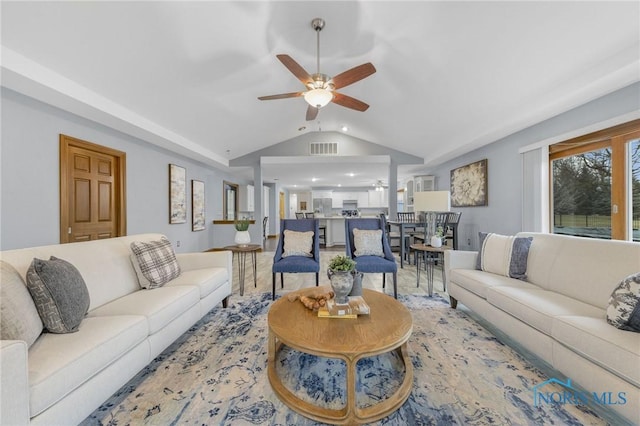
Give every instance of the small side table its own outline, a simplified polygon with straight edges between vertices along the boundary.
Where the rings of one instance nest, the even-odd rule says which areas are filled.
[[[431,298],[433,291],[434,267],[435,259],[430,260],[423,255],[428,253],[436,253],[438,261],[442,257],[442,274],[443,288],[446,292],[444,260],[444,256],[441,256],[446,250],[451,250],[451,248],[447,246],[437,247],[433,247],[429,245],[421,244],[412,244],[410,247],[411,250],[415,250],[417,253],[416,265],[417,279],[417,287],[419,287],[420,281],[420,259],[424,257],[427,277],[428,293]]]
[[[244,286],[246,270],[246,261],[247,253],[251,253],[251,257],[254,279],[254,287],[257,287],[257,262],[256,253],[262,250],[262,246],[257,244],[248,244],[246,245],[232,245],[224,247],[224,250],[229,250],[238,255],[238,263],[239,281],[240,295],[243,296],[244,292]]]

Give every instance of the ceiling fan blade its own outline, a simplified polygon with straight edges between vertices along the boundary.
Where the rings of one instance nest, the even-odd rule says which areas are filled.
[[[339,89],[346,86],[350,85],[367,77],[375,73],[376,71],[375,67],[370,63],[366,63],[350,69],[332,78],[335,89]]]
[[[309,84],[314,82],[312,78],[307,71],[288,55],[284,54],[277,55],[277,57],[289,71],[293,73],[306,87],[308,83]]]
[[[317,116],[319,111],[319,108],[314,107],[310,105],[309,105],[307,109],[306,117],[306,121],[310,121],[314,120]]]
[[[281,94],[265,96],[258,97],[259,100],[269,100],[282,99],[289,98],[298,97],[303,95],[303,92],[294,92],[290,93]]]
[[[332,101],[333,102],[342,106],[348,108],[363,112],[369,108],[369,105],[359,100],[349,96],[342,94],[334,92],[334,97]]]

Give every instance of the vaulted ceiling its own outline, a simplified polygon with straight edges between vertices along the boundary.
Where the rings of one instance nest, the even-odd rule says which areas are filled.
[[[424,167],[440,163],[632,83],[640,79],[640,4],[634,1],[502,2],[375,1],[191,2],[1,2],[2,85],[210,164],[228,166],[228,161],[311,131],[348,129],[349,135],[426,159]],[[327,22],[321,34],[320,71],[331,76],[366,62],[373,62],[377,73],[339,91],[371,105],[365,113],[330,104],[321,109],[317,120],[305,122],[306,103],[300,98],[259,102],[258,96],[304,90],[303,86],[275,57],[286,53],[312,74],[316,66],[316,35],[309,22],[319,16]]]

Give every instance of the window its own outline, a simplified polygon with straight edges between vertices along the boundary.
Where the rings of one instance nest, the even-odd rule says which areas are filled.
[[[551,177],[551,226],[554,233],[600,238],[622,239],[640,241],[640,119],[635,121],[549,146]]]

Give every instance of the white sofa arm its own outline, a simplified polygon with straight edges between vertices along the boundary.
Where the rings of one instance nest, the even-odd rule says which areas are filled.
[[[473,251],[448,250],[444,252],[445,256],[445,263],[449,269],[475,269],[476,266],[478,251]]]
[[[27,345],[25,341],[11,340],[1,340],[0,346],[0,424],[5,425],[28,425],[30,421],[29,400],[28,367],[27,362]]]
[[[210,252],[178,253],[176,255],[180,268],[185,271],[199,269],[209,268],[214,267],[227,268],[231,277],[232,270],[232,251],[217,251],[215,252]]]

